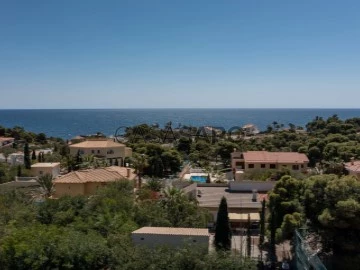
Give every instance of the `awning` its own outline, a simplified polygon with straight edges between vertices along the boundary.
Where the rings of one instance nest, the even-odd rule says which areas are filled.
[[[248,217],[250,214],[250,221],[260,221],[260,214],[258,213],[240,213],[242,214],[236,213],[229,213],[228,215],[230,222],[244,222],[248,221]]]

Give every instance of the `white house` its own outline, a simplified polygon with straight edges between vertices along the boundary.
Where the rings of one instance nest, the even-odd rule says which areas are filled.
[[[209,247],[210,235],[208,229],[194,228],[186,228],[164,227],[144,227],[132,232],[132,239],[133,243],[139,245],[143,244],[149,247],[153,247],[157,245],[167,245],[173,247],[180,247],[185,244],[194,244],[202,246],[206,249],[210,248]]]

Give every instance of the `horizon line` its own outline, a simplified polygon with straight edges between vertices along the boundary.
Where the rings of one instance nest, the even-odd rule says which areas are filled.
[[[342,107],[291,107],[293,108],[287,107],[259,107],[239,108],[233,107],[229,108],[219,107],[155,107],[139,107],[137,108],[4,108],[6,109],[0,108],[0,111],[11,110],[167,110],[171,109],[178,110],[187,110],[191,109],[198,110],[204,110],[208,109],[217,110],[215,109],[222,110],[265,110],[306,110],[310,109],[327,110],[331,110],[335,109],[340,110],[356,110],[360,109],[360,108]]]

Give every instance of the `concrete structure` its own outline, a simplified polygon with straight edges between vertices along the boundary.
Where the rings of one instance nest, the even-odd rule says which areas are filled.
[[[213,215],[214,221],[216,221],[218,209],[222,197],[225,197],[227,200],[228,208],[228,212],[236,214],[258,214],[261,210],[261,201],[258,193],[249,192],[243,193],[232,192],[226,187],[201,187],[197,186],[197,198],[200,207],[205,208]]]
[[[208,229],[194,228],[185,228],[163,227],[144,227],[132,232],[132,239],[133,243],[138,245],[141,244],[145,245],[149,247],[154,247],[158,245],[167,245],[173,247],[180,247],[186,244],[194,244],[202,246],[208,250],[209,246],[209,242],[210,236]]]
[[[103,186],[105,186],[109,183],[114,182],[120,179],[126,179],[133,180],[137,177],[133,169],[129,168],[114,166],[104,168],[83,170],[71,172],[54,180],[55,193],[54,193],[53,197],[60,197],[66,195],[74,196],[79,195],[91,195],[95,194],[97,190]]]
[[[3,147],[8,146],[12,146],[13,142],[14,144],[15,139],[10,137],[0,137],[0,148]]]
[[[243,172],[251,170],[258,170],[273,169],[277,170],[285,168],[295,171],[306,172],[307,170],[309,161],[306,155],[302,153],[292,152],[279,152],[257,151],[249,151],[247,152],[233,152],[231,155],[232,163],[232,169],[236,180],[243,180],[242,176]]]
[[[55,178],[60,175],[60,163],[37,163],[32,165],[31,166],[31,175],[39,177],[48,174],[52,175],[53,177],[54,178]]]
[[[346,163],[345,164],[345,169],[349,172],[349,176],[350,175],[356,176],[360,181],[360,160],[355,160],[352,158],[350,162]]]
[[[111,164],[115,164],[116,159],[119,165],[120,166],[124,166],[124,158],[132,156],[132,148],[127,147],[123,144],[118,143],[111,139],[90,139],[85,141],[71,145],[70,146],[70,154],[75,157],[79,152],[81,156],[88,155],[93,155],[99,158],[104,158]]]
[[[260,132],[258,128],[253,124],[247,124],[242,127],[242,132],[243,132],[245,136],[249,136],[258,134]]]
[[[24,163],[24,153],[22,152],[16,152],[18,153],[14,153],[10,154],[7,158],[7,162],[11,165],[13,166],[16,165],[23,165]]]

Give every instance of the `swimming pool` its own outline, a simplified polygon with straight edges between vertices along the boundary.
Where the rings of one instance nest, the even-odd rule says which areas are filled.
[[[190,177],[190,180],[195,182],[206,183],[207,177],[208,176],[194,176],[194,175]]]

